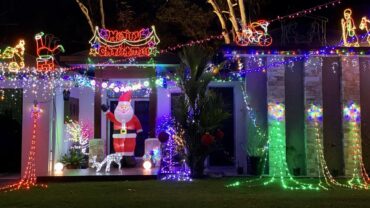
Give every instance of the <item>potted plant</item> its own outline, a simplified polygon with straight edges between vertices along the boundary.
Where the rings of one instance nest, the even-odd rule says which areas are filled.
[[[80,150],[71,148],[68,153],[69,154],[64,154],[61,158],[60,162],[64,164],[66,168],[71,169],[80,169],[81,167],[85,162],[85,158],[83,154],[82,154]]]
[[[253,175],[261,175],[263,171],[262,168],[262,161],[263,157],[265,154],[265,147],[267,143],[266,136],[265,138],[265,134],[259,127],[258,132],[254,125],[249,125],[249,128],[250,136],[247,142],[247,152],[248,170],[248,174]]]

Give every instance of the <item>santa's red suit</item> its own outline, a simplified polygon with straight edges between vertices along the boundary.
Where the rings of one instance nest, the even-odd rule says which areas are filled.
[[[133,110],[130,104],[131,98],[131,91],[125,93],[120,96],[119,101],[114,114],[111,112],[107,112],[106,115],[107,119],[113,122],[114,126],[113,139],[113,143],[114,149],[116,153],[121,153],[125,156],[133,156],[134,154],[136,143],[136,139],[137,133],[142,132],[142,127],[140,122],[138,118],[133,114]],[[127,117],[131,119],[126,122],[123,118],[121,122],[116,118],[119,118],[118,114],[124,115],[131,114],[133,115]]]

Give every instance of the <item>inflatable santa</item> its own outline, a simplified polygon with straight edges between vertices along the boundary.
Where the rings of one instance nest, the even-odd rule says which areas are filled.
[[[140,122],[138,118],[134,115],[134,111],[131,105],[131,101],[132,91],[127,92],[122,94],[119,98],[117,107],[115,108],[114,115],[112,112],[108,111],[108,107],[106,105],[102,105],[102,109],[105,113],[108,120],[112,122],[114,126],[113,139],[113,144],[115,152],[123,156],[133,156],[134,154],[136,143],[136,139],[137,133],[142,132],[142,127]]]

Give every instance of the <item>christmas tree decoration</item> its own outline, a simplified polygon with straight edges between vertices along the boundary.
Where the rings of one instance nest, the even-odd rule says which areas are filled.
[[[25,41],[23,40],[19,40],[19,43],[14,47],[9,47],[11,46],[6,47],[4,51],[2,53],[0,49],[0,63],[1,64],[5,64],[8,70],[8,72],[17,73],[19,72],[19,70],[25,67],[24,59],[25,45]],[[4,62],[5,63],[1,63],[3,60]]]
[[[159,125],[157,127],[157,132],[164,132],[169,135],[168,141],[166,143],[162,143],[161,158],[160,168],[158,173],[158,177],[160,180],[181,181],[191,181],[191,173],[190,169],[187,164],[185,159],[186,155],[184,136],[184,130],[176,122],[173,118],[167,115],[162,117],[159,121]]]
[[[361,127],[360,108],[358,104],[352,101],[344,107],[343,112],[344,119],[347,124],[347,128],[349,128],[349,132],[348,134],[350,141],[349,145],[351,145],[352,161],[353,168],[352,175],[351,179],[347,181],[348,185],[354,188],[368,189],[370,184],[370,180],[365,168],[363,161],[362,155],[361,136]]]
[[[60,52],[64,52],[65,51],[63,45],[59,45],[55,44],[59,41],[53,36],[51,35],[46,35],[42,32],[41,32],[35,35],[36,45],[36,51],[38,56],[36,60],[36,67],[39,72],[47,72],[54,71],[55,69],[55,55]]]
[[[319,129],[322,129],[323,114],[323,110],[321,106],[313,104],[311,104],[309,109],[307,111],[307,118],[309,122],[308,125],[313,125],[315,133],[315,148],[316,156],[317,160],[316,160],[318,167],[319,186],[323,189],[326,190],[331,187],[336,187],[351,188],[350,186],[343,184],[340,183],[336,180],[334,178],[330,172],[325,160],[323,142],[322,135],[322,131]]]
[[[214,137],[207,132],[208,133],[204,134],[201,138],[201,141],[203,145],[207,146],[211,145],[214,141]]]
[[[5,192],[18,190],[22,189],[26,189],[28,190],[32,187],[42,187],[46,189],[47,185],[41,184],[37,184],[36,169],[36,152],[37,142],[36,144],[39,129],[38,122],[41,116],[42,110],[39,106],[37,102],[35,100],[35,103],[31,111],[31,115],[33,122],[31,144],[28,155],[25,172],[24,173],[22,178],[19,182],[9,185],[3,186],[5,187],[0,187],[0,191],[5,191]]]
[[[157,46],[160,41],[156,33],[154,25],[150,28],[144,28],[140,30],[131,32],[127,30],[121,31],[114,30],[110,30],[103,28],[96,27],[95,30],[94,35],[90,41],[91,47],[90,52],[90,56],[111,57],[151,57],[156,56],[157,52]]]

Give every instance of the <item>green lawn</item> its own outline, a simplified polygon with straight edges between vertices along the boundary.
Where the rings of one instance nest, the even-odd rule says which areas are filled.
[[[370,191],[335,190],[325,191],[284,191],[278,186],[272,186],[264,187],[260,186],[251,188],[246,186],[235,188],[225,188],[225,185],[229,183],[231,179],[214,179],[210,180],[200,180],[189,183],[175,183],[155,181],[101,182],[59,183],[49,184],[49,188],[45,189],[36,188],[29,191],[21,191],[6,193],[0,193],[0,208],[15,207],[34,207],[40,208],[59,207],[63,208],[82,207],[86,208],[101,207],[105,208],[114,207],[142,208],[161,207],[172,207],[176,208],[187,207],[195,208],[198,207],[207,208],[246,207],[250,208],[255,207],[279,207],[283,208],[292,207],[306,208],[311,207],[319,208],[330,207],[338,208],[345,207],[370,207]]]

